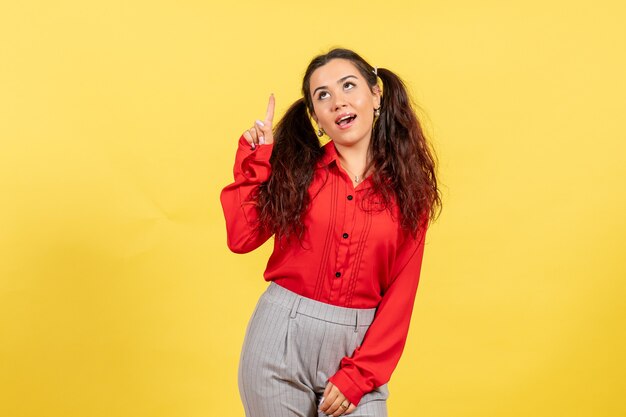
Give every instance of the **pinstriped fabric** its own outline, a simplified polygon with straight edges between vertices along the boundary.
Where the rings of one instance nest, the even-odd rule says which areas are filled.
[[[264,297],[269,301],[287,308],[292,309],[294,302],[298,302],[297,308],[297,313],[332,323],[350,326],[355,326],[357,315],[359,316],[359,323],[362,325],[370,325],[375,316],[376,308],[364,309],[355,309],[331,305],[315,300],[300,296],[272,282],[265,291]]]
[[[325,417],[317,408],[329,377],[335,373],[342,357],[350,354],[360,345],[374,317],[376,309],[353,309],[330,305],[300,296],[272,282],[260,298],[248,325],[240,359],[238,385],[247,417]],[[389,394],[386,384],[363,396],[352,417],[387,417],[386,400]]]
[[[337,206],[339,186],[338,177],[335,175],[330,175],[332,188],[328,227],[324,244],[323,254],[321,260],[316,283],[314,298],[318,299],[321,297],[324,286],[324,281],[326,277],[326,271],[325,267],[329,258],[331,247],[331,242],[334,232],[337,213]]]

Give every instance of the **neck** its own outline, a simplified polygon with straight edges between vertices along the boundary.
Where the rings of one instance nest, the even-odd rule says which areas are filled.
[[[368,161],[368,152],[369,140],[366,144],[362,141],[356,145],[350,146],[341,145],[334,143],[340,160],[344,166],[353,174],[359,176],[360,181],[365,175],[364,171]]]

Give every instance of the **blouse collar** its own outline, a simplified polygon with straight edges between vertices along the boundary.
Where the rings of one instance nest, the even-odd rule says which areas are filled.
[[[329,166],[333,163],[339,168],[343,170],[347,175],[347,171],[344,168],[340,166],[339,155],[337,151],[333,141],[331,139],[329,142],[322,146],[324,153],[317,163],[318,167],[325,167]],[[364,188],[368,188],[372,187],[371,174],[355,187],[360,189]]]

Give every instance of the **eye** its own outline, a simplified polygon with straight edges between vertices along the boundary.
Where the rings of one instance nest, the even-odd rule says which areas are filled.
[[[354,88],[356,86],[353,82],[349,81],[346,81],[343,86],[345,90],[348,90]]]
[[[328,96],[328,92],[326,91],[323,91],[319,92],[319,93],[317,97],[320,101],[321,100],[327,97]]]

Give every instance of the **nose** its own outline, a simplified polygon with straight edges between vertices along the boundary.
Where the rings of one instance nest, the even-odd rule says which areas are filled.
[[[346,101],[342,93],[334,94],[333,111],[336,111],[346,106]]]

